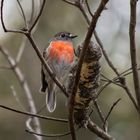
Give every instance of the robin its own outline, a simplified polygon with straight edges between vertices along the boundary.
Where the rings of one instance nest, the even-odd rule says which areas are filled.
[[[72,34],[68,32],[60,32],[59,34],[58,32],[50,42],[48,47],[44,49],[43,54],[43,56],[46,61],[52,70],[61,82],[63,82],[64,78],[68,73],[74,61],[74,49],[72,41],[72,39],[78,36]],[[49,75],[45,69],[43,65],[42,64],[41,77],[42,83],[41,92],[46,92],[46,102],[47,108],[49,112],[53,112],[55,110],[56,106],[56,85]]]

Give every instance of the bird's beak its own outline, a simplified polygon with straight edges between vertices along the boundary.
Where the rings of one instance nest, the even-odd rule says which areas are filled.
[[[70,38],[72,39],[77,37],[77,35],[72,35],[71,33]]]

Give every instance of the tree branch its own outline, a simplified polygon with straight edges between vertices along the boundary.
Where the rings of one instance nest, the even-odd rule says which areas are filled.
[[[104,121],[103,127],[105,127],[108,119],[115,106],[118,104],[121,99],[120,97],[118,100],[114,102],[109,111]]]
[[[16,58],[15,62],[16,60],[16,63],[19,63],[21,59],[23,53],[27,42],[27,38],[25,37],[23,37],[21,43],[21,44],[18,51]]]
[[[39,19],[42,14],[43,10],[45,6],[46,0],[43,0],[42,5],[38,14],[35,20],[29,30],[29,32],[31,32],[39,20]]]
[[[103,124],[103,128],[106,133],[108,130],[108,125],[107,120],[105,123],[105,118],[98,103],[97,100],[97,98],[94,102],[94,104],[98,113],[101,120]]]
[[[87,126],[90,131],[94,133],[101,138],[105,140],[114,140],[116,139],[112,137],[107,133],[100,128],[94,123],[90,120],[89,121]]]
[[[130,46],[131,62],[133,74],[134,87],[137,101],[138,105],[139,112],[140,114],[140,86],[139,77],[137,69],[137,65],[136,54],[136,48],[135,39],[135,35],[136,19],[136,14],[137,4],[137,0],[130,0],[130,19],[129,30],[130,42]]]
[[[56,138],[57,137],[58,138],[63,137],[71,134],[69,133],[71,132],[67,132],[62,134],[40,134],[26,129],[26,133],[27,132],[31,134],[43,137],[47,137]]]
[[[17,2],[21,11],[21,15],[22,14],[24,20],[25,28],[28,28],[27,20],[26,19],[25,13],[21,4],[19,0],[17,0]]]
[[[76,0],[75,1],[67,0],[61,0],[71,5],[75,6],[76,4]]]
[[[48,117],[44,116],[31,113],[23,111],[22,111],[15,109],[14,109],[10,107],[5,106],[0,104],[0,108],[1,108],[12,111],[13,112],[15,112],[20,114],[29,116],[34,117],[35,117],[46,120],[55,121],[59,122],[68,123],[68,120],[64,119],[61,119],[52,117]]]
[[[72,138],[73,140],[77,140],[76,139],[74,128],[73,116],[74,106],[75,95],[76,95],[78,85],[80,77],[81,70],[83,61],[84,60],[84,56],[88,46],[94,30],[96,26],[97,21],[101,13],[104,9],[105,6],[108,1],[109,0],[104,0],[103,2],[102,0],[98,8],[93,17],[87,33],[84,41],[82,50],[81,51],[78,63],[75,79],[74,84],[74,88],[73,86],[72,93],[70,98],[69,107],[69,121],[70,127]]]

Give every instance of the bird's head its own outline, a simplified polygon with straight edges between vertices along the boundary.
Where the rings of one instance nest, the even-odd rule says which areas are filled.
[[[74,35],[68,32],[60,32],[58,33],[54,36],[55,40],[59,40],[70,41],[78,36],[76,35]]]

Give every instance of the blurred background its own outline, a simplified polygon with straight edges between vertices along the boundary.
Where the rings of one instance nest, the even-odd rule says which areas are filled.
[[[129,48],[129,15],[130,9],[128,0],[111,0],[107,5],[107,10],[104,10],[98,21],[96,29],[107,53],[112,62],[117,68],[120,73],[131,67]],[[86,22],[80,11],[75,7],[67,4],[60,0],[47,0],[47,2],[39,23],[34,32],[34,39],[41,51],[42,51],[54,34],[61,31],[68,31],[79,36],[74,41],[75,47],[84,40],[88,27]],[[121,98],[121,102],[116,106],[108,120],[109,126],[109,133],[118,140],[140,140],[140,136],[139,132],[140,128],[140,123],[137,112],[124,90],[112,84],[106,88],[99,97],[99,104],[105,116],[112,104],[119,98]],[[45,105],[45,95],[39,93],[40,83],[40,70],[41,64],[35,52],[28,41],[27,41],[19,66],[31,90],[32,95],[38,111],[44,103]],[[0,140],[35,140],[34,136],[25,132],[26,127],[24,122],[27,120],[27,116],[22,115],[6,110],[0,109]],[[0,104],[12,107],[13,108],[22,110],[21,106],[17,102],[12,93],[11,87],[13,85],[22,104],[29,111],[29,107],[24,92],[19,83],[13,71],[0,68]],[[17,3],[16,0],[5,1],[4,6],[4,20],[8,29],[18,29],[24,27],[24,21]],[[9,51],[12,57],[16,58],[17,54],[22,42],[23,36],[19,34],[8,33],[4,33],[0,23],[0,44]],[[68,125],[64,123],[58,123],[44,120],[40,120],[42,129],[44,134],[64,133],[68,131]],[[40,114],[62,118],[67,118],[68,113],[66,104],[67,100],[63,94],[58,94],[58,100],[57,107],[54,113],[49,114],[45,108]],[[136,38],[137,54],[138,66],[140,66],[140,3],[138,0]],[[84,129],[82,129],[77,132],[78,139],[83,140],[99,140],[96,135]],[[109,78],[112,79],[115,75],[109,67],[103,56],[101,60],[102,73]],[[26,14],[27,21],[29,19],[31,12],[31,1],[25,0],[21,0],[21,3]],[[89,0],[89,4],[92,11],[94,13],[99,3],[99,0]],[[132,76],[131,74],[126,77],[127,83],[133,94],[134,92]],[[101,121],[95,110],[92,115],[92,120],[102,127]],[[0,67],[9,65],[0,51]],[[62,138],[44,138],[42,139],[54,140],[71,140],[70,135]],[[34,12],[38,12],[39,5],[39,1],[35,0],[36,7]],[[93,36],[93,41],[95,41]]]

